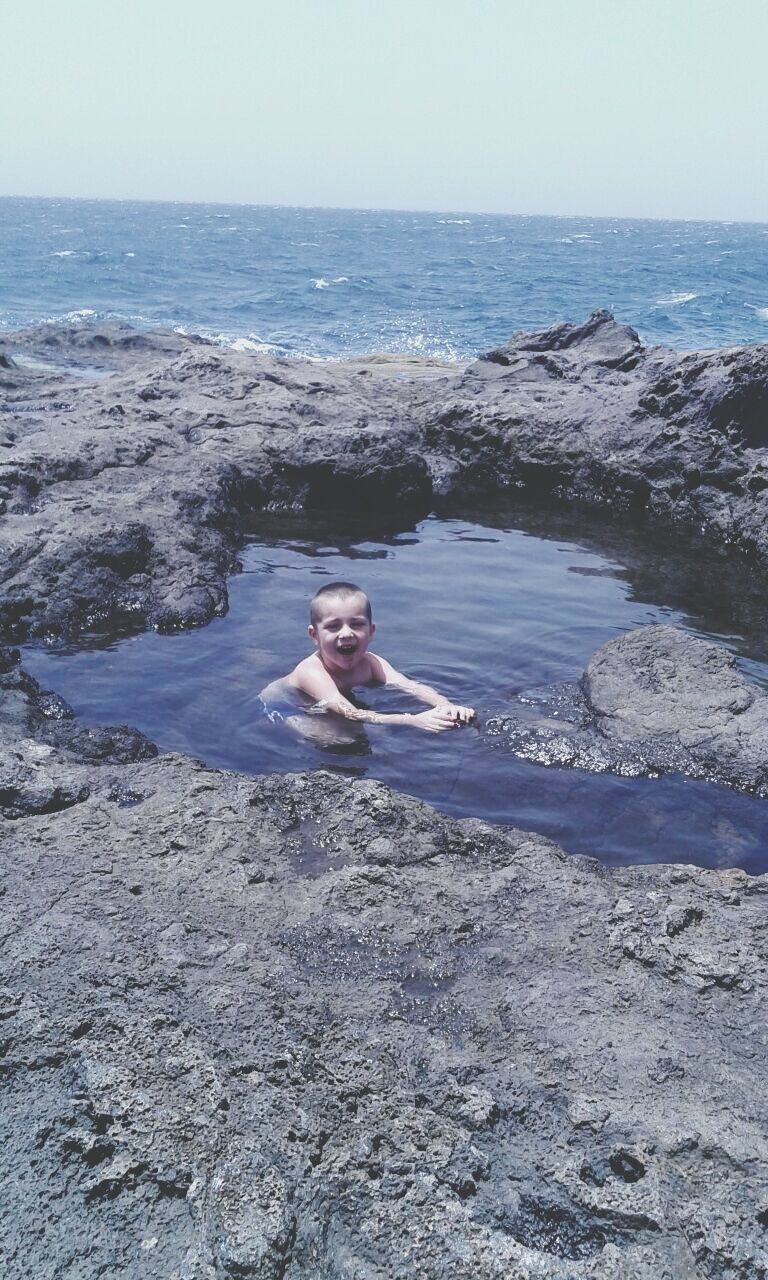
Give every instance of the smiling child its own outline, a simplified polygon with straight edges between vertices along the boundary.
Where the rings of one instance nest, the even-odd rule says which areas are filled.
[[[368,646],[375,632],[370,602],[366,594],[356,585],[346,582],[332,582],[321,588],[311,600],[308,633],[316,647],[315,652],[299,663],[279,685],[300,691],[314,702],[313,710],[330,712],[351,721],[390,725],[412,726],[427,732],[438,733],[470,722],[476,714],[472,708],[453,704],[431,687],[412,680],[395,669],[389,662],[370,651]],[[359,708],[347,697],[354,688],[385,685],[398,689],[427,704],[427,710],[416,713],[381,713]]]

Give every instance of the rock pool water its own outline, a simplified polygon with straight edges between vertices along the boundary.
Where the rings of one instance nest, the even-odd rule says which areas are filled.
[[[76,646],[28,646],[23,662],[43,685],[57,689],[86,720],[136,725],[163,748],[200,756],[213,765],[258,773],[322,767],[378,778],[458,816],[477,816],[542,832],[573,853],[594,855],[606,863],[690,862],[713,867],[740,866],[753,873],[768,869],[768,805],[725,788],[675,777],[635,779],[548,768],[515,759],[483,736],[483,720],[513,704],[520,694],[578,677],[593,651],[617,633],[650,623],[667,622],[732,648],[750,677],[768,682],[759,588],[721,556],[692,542],[625,530],[582,516],[486,510],[424,520],[408,531],[364,533],[303,521],[264,520],[242,551],[242,572],[230,581],[230,612],[200,632],[89,638]],[[373,647],[403,671],[478,709],[478,727],[436,737],[401,728],[365,727],[353,749],[320,749],[264,715],[258,696],[260,688],[289,670],[309,649],[306,630],[308,600],[323,581],[351,578],[369,591],[378,628]],[[414,707],[390,690],[366,691],[365,702],[381,710]]]

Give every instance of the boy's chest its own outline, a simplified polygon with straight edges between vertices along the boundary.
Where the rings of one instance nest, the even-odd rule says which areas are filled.
[[[376,683],[372,666],[367,654],[358,664],[346,671],[333,674],[334,681],[340,692],[345,693],[351,692],[356,687],[365,687]]]

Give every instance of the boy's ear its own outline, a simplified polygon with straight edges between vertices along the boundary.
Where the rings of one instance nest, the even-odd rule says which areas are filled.
[[[370,628],[370,634],[372,635],[375,633],[376,629],[376,624],[372,622],[371,621]]]
[[[312,639],[315,644],[319,643],[318,642],[316,631],[314,625],[310,623],[307,629],[308,636]]]

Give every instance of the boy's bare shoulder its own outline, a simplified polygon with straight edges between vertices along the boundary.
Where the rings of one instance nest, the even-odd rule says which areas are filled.
[[[369,662],[370,682],[373,684],[387,684],[389,677],[389,664],[383,659],[369,650],[367,655]]]
[[[309,674],[316,669],[319,661],[317,655],[313,653],[309,655],[298,663],[294,669],[285,678],[287,684],[291,687],[300,689],[302,676]]]

